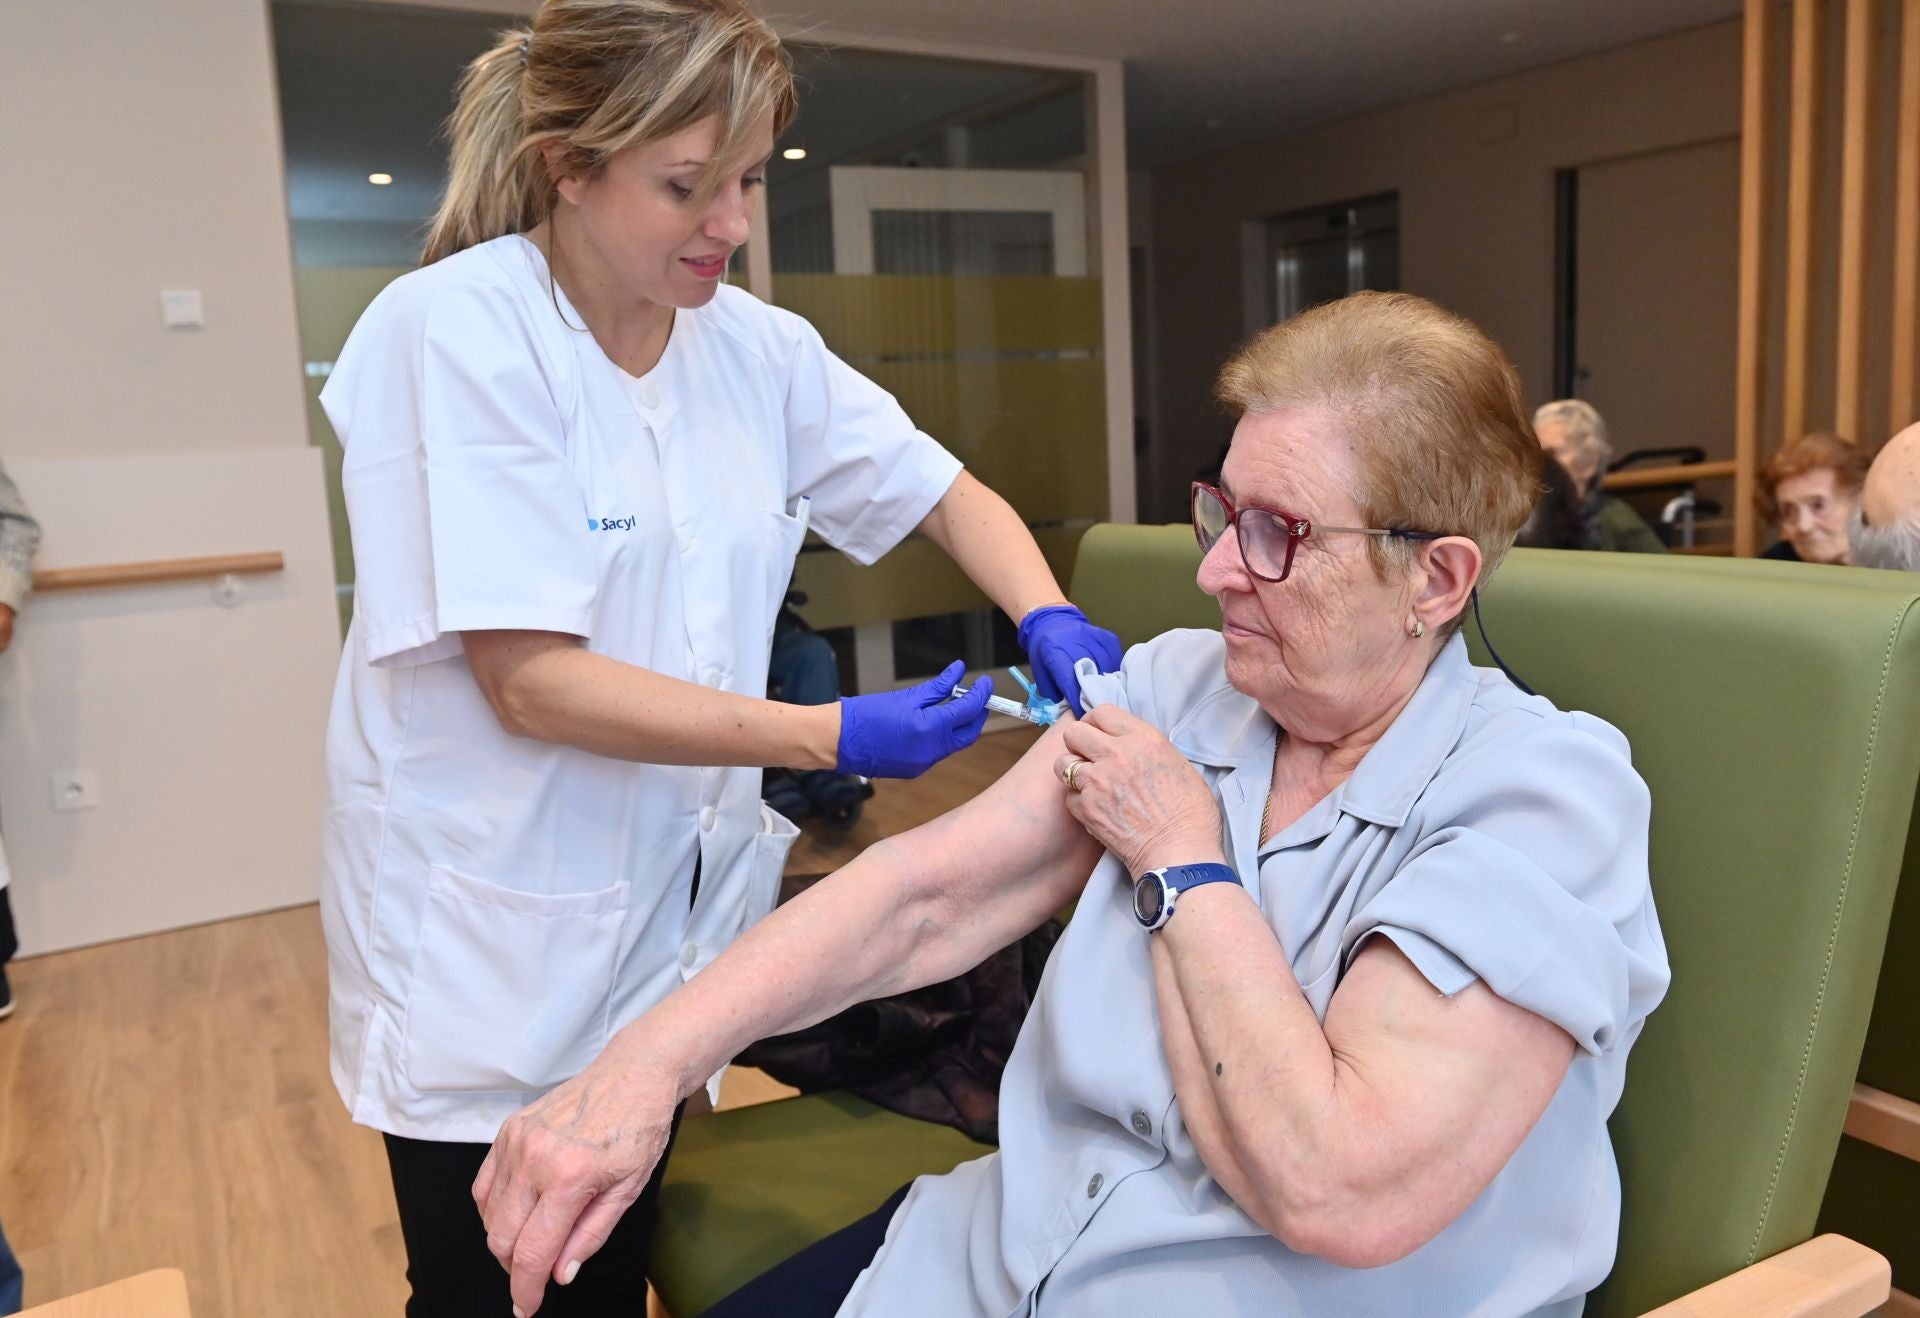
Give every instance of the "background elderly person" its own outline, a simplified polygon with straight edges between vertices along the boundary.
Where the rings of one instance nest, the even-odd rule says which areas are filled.
[[[1476,328],[1415,297],[1365,293],[1317,308],[1258,337],[1224,371],[1220,393],[1242,412],[1221,481],[1193,491],[1201,586],[1220,601],[1222,631],[1176,630],[1130,651],[1119,675],[1084,679],[1088,718],[1051,729],[1001,781],[951,814],[876,847],[781,910],[620,1036],[587,1072],[507,1122],[474,1191],[525,1307],[604,1237],[665,1143],[674,1105],[749,1041],[823,1018],[846,1004],[954,975],[1079,897],[1002,1082],[999,1153],[919,1181],[876,1214],[748,1284],[714,1314],[1574,1313],[1612,1265],[1619,1191],[1605,1123],[1622,1090],[1627,1052],[1669,979],[1645,867],[1649,798],[1618,732],[1471,666],[1457,628],[1476,585],[1503,555],[1534,500],[1540,463],[1511,364]]]
[[[1881,448],[1867,473],[1856,510],[1847,527],[1852,562],[1858,566],[1920,572],[1920,423],[1900,431]]]
[[[1533,426],[1541,447],[1567,470],[1579,489],[1588,526],[1589,548],[1628,552],[1665,552],[1664,542],[1629,504],[1603,490],[1602,479],[1613,454],[1605,421],[1592,405],[1580,399],[1561,399],[1543,405],[1534,413]]]
[[[1758,496],[1767,518],[1778,522],[1782,538],[1760,555],[1765,558],[1843,565],[1851,561],[1846,529],[1859,505],[1861,488],[1869,466],[1868,456],[1849,440],[1830,433],[1813,432],[1781,445],[1760,473]]]

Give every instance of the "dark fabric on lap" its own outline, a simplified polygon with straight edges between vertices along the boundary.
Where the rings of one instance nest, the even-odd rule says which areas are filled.
[[[833,1318],[860,1275],[880,1249],[891,1221],[911,1186],[901,1186],[879,1209],[774,1266],[706,1311],[700,1318],[762,1318],[776,1314],[784,1318]]]

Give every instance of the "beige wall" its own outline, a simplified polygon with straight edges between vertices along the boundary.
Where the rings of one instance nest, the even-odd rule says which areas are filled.
[[[46,594],[31,599],[0,665],[0,804],[22,942],[29,954],[310,900],[318,889],[324,712],[339,645],[320,454],[308,446],[266,0],[85,0],[8,6],[0,56],[0,161],[9,203],[0,207],[0,300],[0,452],[46,532],[40,567],[71,567],[244,551],[281,550],[285,572],[245,579],[235,600],[192,582]],[[53,811],[48,777],[78,768],[96,775],[99,805],[79,812]],[[205,302],[206,328],[166,331],[160,320],[161,289],[199,289]]]
[[[1295,209],[1388,191],[1399,192],[1402,285],[1474,319],[1510,351],[1536,401],[1551,388],[1554,297],[1554,174],[1557,169],[1736,135],[1739,125],[1740,25],[1725,22],[1414,102],[1157,171],[1154,181],[1154,293],[1158,324],[1157,383],[1143,521],[1180,518],[1186,480],[1213,459],[1231,427],[1209,400],[1212,376],[1245,332],[1248,309],[1243,244],[1260,220]]]
[[[190,5],[131,0],[7,5],[5,39],[0,41],[0,169],[10,200],[0,208],[0,249],[9,253],[0,282],[7,317],[0,325],[0,450],[9,460],[302,445],[306,443],[275,89],[265,0],[195,0]],[[200,289],[205,300],[206,329],[163,330],[158,296],[163,289]]]

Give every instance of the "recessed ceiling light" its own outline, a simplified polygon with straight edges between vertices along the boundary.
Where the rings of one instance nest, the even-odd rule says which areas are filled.
[[[783,159],[795,161],[806,159],[807,151],[801,147],[790,147],[782,151]]]
[[[368,182],[376,186],[383,186],[390,185],[393,181],[393,175],[383,172],[375,172],[368,175]]]

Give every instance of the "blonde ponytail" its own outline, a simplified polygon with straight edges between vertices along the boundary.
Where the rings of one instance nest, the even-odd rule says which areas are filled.
[[[770,118],[776,136],[789,125],[797,108],[791,71],[776,34],[738,0],[543,0],[530,30],[510,30],[464,71],[448,129],[451,146],[447,187],[421,256],[423,266],[482,242],[533,228],[550,214],[556,192],[543,149],[555,146],[564,172],[593,173],[620,149],[671,135],[710,116],[719,117],[719,141],[700,191],[712,186],[746,146],[758,124]]]
[[[472,245],[531,228],[545,212],[545,172],[527,151],[522,89],[530,32],[510,29],[468,66],[460,80],[456,108],[447,125],[451,146],[447,186],[425,246],[421,264],[430,264]]]

